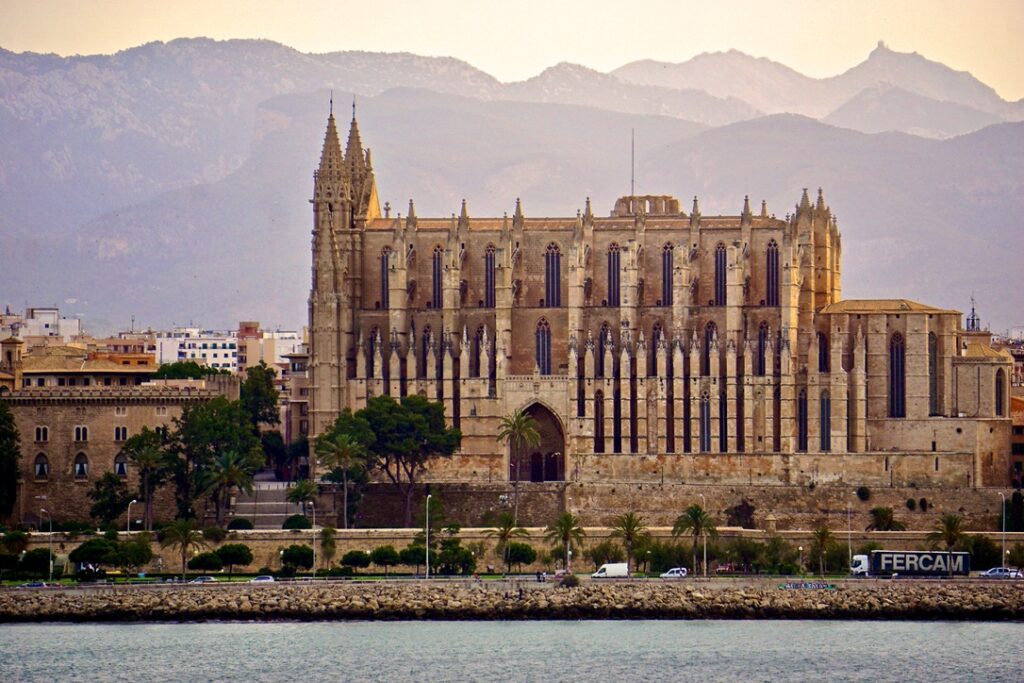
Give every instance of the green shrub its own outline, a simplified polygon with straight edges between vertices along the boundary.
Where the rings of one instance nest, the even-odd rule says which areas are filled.
[[[230,521],[227,527],[228,530],[250,530],[254,529],[253,522],[246,518],[242,517],[236,517]]]
[[[226,544],[216,549],[216,553],[223,563],[228,569],[230,576],[235,566],[246,566],[252,563],[253,559],[253,555],[251,550],[246,544]]]
[[[219,527],[208,527],[203,529],[203,537],[212,543],[217,544],[221,542],[225,539],[227,534],[225,530]]]
[[[312,568],[314,560],[314,552],[312,546],[293,544],[284,549],[281,557],[283,565],[307,569]]]
[[[267,566],[263,566],[258,569],[256,573],[259,575],[269,575],[273,574],[273,570]]]
[[[385,572],[385,576],[387,576],[389,567],[399,564],[400,560],[400,556],[397,550],[392,545],[386,545],[375,548],[370,554],[370,558],[373,564],[379,567],[383,567]]]
[[[289,517],[285,520],[281,529],[290,530],[312,529],[312,524],[308,518],[301,514],[297,514]]]
[[[223,563],[219,556],[214,552],[204,552],[193,557],[188,561],[187,565],[189,569],[201,571],[220,571],[223,567]]]
[[[625,554],[621,547],[613,541],[606,540],[588,549],[583,553],[585,557],[593,562],[595,571],[603,564],[621,562],[625,560]]]
[[[110,564],[113,560],[117,551],[117,544],[105,538],[101,537],[91,539],[83,543],[69,553],[69,561],[80,564],[103,565]]]
[[[371,561],[370,554],[364,551],[358,550],[353,550],[344,554],[340,561],[343,566],[354,568],[364,568],[368,567]]]
[[[44,577],[49,575],[50,569],[50,563],[53,557],[48,548],[36,548],[25,553],[20,562],[20,570],[26,574],[35,577]]]
[[[28,547],[28,535],[23,531],[8,531],[4,536],[4,547],[10,553],[16,555]]]
[[[536,561],[537,554],[534,548],[528,544],[516,542],[510,542],[507,548],[507,563],[520,569],[523,564],[529,565]]]
[[[865,486],[861,486],[856,489],[856,494],[859,500],[866,502],[871,499],[871,493],[869,488]]]
[[[580,579],[574,574],[568,574],[563,576],[560,582],[560,586],[566,588],[577,588],[580,584]]]

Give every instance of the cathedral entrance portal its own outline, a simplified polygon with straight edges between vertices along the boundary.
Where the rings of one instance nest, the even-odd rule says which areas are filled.
[[[540,436],[540,442],[536,447],[526,450],[517,457],[510,458],[509,481],[521,480],[535,482],[564,481],[565,443],[564,434],[559,420],[548,408],[538,403],[533,403],[523,411],[535,420],[537,430]]]

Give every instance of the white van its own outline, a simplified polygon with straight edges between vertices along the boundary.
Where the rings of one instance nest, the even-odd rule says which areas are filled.
[[[629,578],[628,563],[605,563],[596,572],[591,575],[592,578]]]

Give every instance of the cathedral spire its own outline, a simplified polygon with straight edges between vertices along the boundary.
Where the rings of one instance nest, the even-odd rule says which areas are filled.
[[[821,187],[818,188],[818,193],[816,205],[816,209],[819,211],[823,211],[825,208],[825,203],[823,197],[823,191]]]
[[[361,138],[355,113],[355,101],[353,98],[353,114],[351,122],[345,155],[345,160],[352,166],[363,166],[365,162]]]
[[[343,168],[343,159],[340,147],[340,143],[333,112],[333,102],[331,102],[331,110],[329,114],[318,172],[319,176],[325,178],[335,178],[341,175]]]

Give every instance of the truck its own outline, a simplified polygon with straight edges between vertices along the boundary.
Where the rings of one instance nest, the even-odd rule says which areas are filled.
[[[968,576],[970,571],[970,554],[965,552],[885,550],[875,550],[869,555],[853,555],[850,571],[853,576],[863,576],[890,577],[894,576],[931,577]]]
[[[591,577],[596,579],[603,578],[629,578],[628,563],[606,563],[601,566]]]

